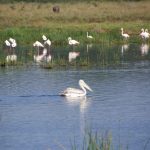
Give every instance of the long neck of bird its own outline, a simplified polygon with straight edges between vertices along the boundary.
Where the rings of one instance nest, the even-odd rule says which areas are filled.
[[[85,95],[86,93],[87,92],[85,88],[81,83],[80,86],[81,88],[84,92]]]
[[[121,31],[122,36],[124,33],[123,32],[123,28]]]

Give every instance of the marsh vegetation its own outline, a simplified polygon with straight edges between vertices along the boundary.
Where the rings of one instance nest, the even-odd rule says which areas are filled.
[[[91,41],[97,43],[104,42],[110,42],[114,43],[118,42],[122,42],[120,34],[120,28],[123,27],[131,36],[130,42],[140,42],[139,35],[141,28],[150,28],[149,19],[150,21],[150,13],[148,13],[150,8],[150,1],[131,2],[127,2],[123,1],[119,2],[104,2],[90,1],[89,3],[85,2],[67,3],[24,3],[26,2],[14,3],[0,4],[0,19],[4,21],[0,21],[0,41],[1,43],[10,36],[15,38],[21,44],[30,44],[34,41],[40,38],[42,34],[46,34],[55,44],[65,44],[68,36],[72,36],[81,42],[88,43],[89,41],[86,37],[87,30],[95,38]],[[55,14],[52,7],[56,5],[60,7],[60,12]]]

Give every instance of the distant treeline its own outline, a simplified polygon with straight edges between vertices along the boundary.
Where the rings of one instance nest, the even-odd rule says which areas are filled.
[[[0,0],[0,3],[7,3],[22,2],[37,2],[41,3],[50,2],[54,3],[63,2],[61,3],[66,2],[74,2],[72,3],[79,2],[93,2],[91,1],[99,2],[112,1],[117,2],[126,1],[130,2],[133,1],[137,2],[135,1],[139,2],[137,1],[150,1],[148,0]]]

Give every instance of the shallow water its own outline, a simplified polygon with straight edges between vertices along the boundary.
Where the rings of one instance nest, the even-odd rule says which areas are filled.
[[[78,148],[82,147],[82,141],[87,127],[102,134],[109,132],[112,136],[112,144],[115,150],[119,148],[133,150],[150,149],[150,116],[149,118],[150,110],[150,80],[149,76],[150,72],[150,68],[149,53],[143,55],[138,47],[139,46],[132,46],[123,54],[121,50],[121,45],[114,48],[114,52],[120,52],[119,62],[119,66],[114,63],[113,66],[99,67],[97,64],[101,57],[97,57],[90,51],[90,57],[93,65],[89,67],[83,68],[82,67],[54,69],[50,70],[41,68],[35,64],[17,67],[10,66],[0,69],[0,149],[5,150],[50,150],[71,149],[71,143],[75,142]],[[76,99],[71,99],[59,96],[58,93],[67,87],[78,87],[78,79],[83,79],[93,90],[92,94],[89,92],[86,98]],[[109,62],[115,62],[111,58]],[[106,53],[99,53],[104,56]],[[108,59],[110,55],[105,55]],[[110,46],[109,50],[112,50]],[[55,57],[59,54],[57,53]],[[91,59],[95,57],[96,59]]]

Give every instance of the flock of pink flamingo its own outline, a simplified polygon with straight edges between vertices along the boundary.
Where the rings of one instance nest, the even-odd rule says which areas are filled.
[[[35,62],[39,63],[44,61],[45,62],[51,62],[52,58],[50,51],[51,44],[52,44],[50,40],[44,35],[42,37],[42,42],[36,41],[33,43],[33,47],[35,47],[37,51],[37,54],[33,56]],[[15,39],[11,38],[7,39],[9,40],[5,40],[5,45],[7,46],[9,55],[7,55],[6,60],[6,62],[16,62],[17,60],[17,55],[15,53],[15,49],[17,45],[17,43]],[[149,34],[148,29],[145,29],[145,31],[142,27],[141,32],[139,35],[142,39],[146,41],[146,40],[150,38],[150,32]],[[72,51],[73,52],[69,52],[68,58],[70,62],[80,55],[80,53],[75,51]],[[79,41],[75,40],[70,37],[68,37],[68,44],[72,46],[73,46],[73,50],[75,45],[79,45],[80,43]],[[141,49],[143,56],[149,50],[149,46],[145,43],[143,45],[142,43]],[[124,33],[124,29],[122,27],[121,30],[121,36],[126,40],[130,38],[130,35],[126,33]],[[122,52],[128,49],[128,44],[124,44],[121,50]],[[87,33],[87,39],[93,39],[93,36],[89,35],[88,31]]]

